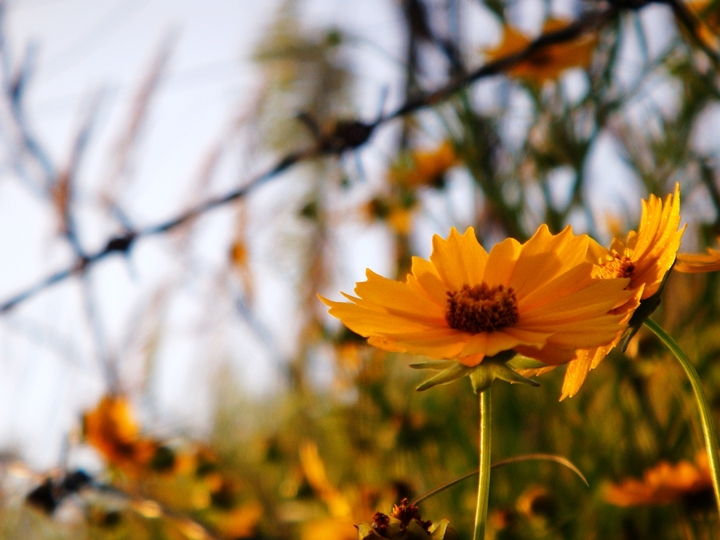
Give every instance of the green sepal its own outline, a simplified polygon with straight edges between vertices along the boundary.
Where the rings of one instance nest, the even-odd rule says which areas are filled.
[[[641,301],[632,316],[624,332],[620,342],[621,349],[624,353],[630,341],[637,333],[642,326],[645,320],[649,318],[652,314],[659,306],[661,302],[662,287],[655,294],[648,298]]]
[[[417,391],[424,391],[436,386],[444,384],[448,384],[453,382],[472,373],[478,367],[470,367],[454,362],[452,362],[450,367],[448,367],[434,376],[420,384],[417,388]]]
[[[547,367],[547,364],[523,355],[518,354],[505,364],[513,370],[526,369],[536,369],[540,368]]]
[[[357,525],[358,533],[358,540],[376,540],[384,538],[379,534],[376,531],[369,523],[362,523]]]
[[[444,519],[436,523],[433,523],[430,528],[430,536],[431,540],[460,540],[460,536],[454,528],[449,525],[449,519]]]
[[[510,383],[516,383],[525,384],[536,387],[540,385],[535,381],[527,378],[520,375],[514,371],[503,362],[499,362],[486,359],[470,373],[470,379],[473,389],[476,394],[480,394],[491,386],[496,379],[503,380]]]
[[[422,369],[443,371],[442,370],[448,369],[450,360],[441,360],[439,361],[434,361],[415,363],[408,365],[413,369],[422,370]]]
[[[405,540],[430,540],[431,537],[415,519],[412,519],[404,530],[398,527],[397,531],[393,537],[392,533],[393,529],[393,524],[391,519],[391,524],[388,530],[388,538],[395,538]]]

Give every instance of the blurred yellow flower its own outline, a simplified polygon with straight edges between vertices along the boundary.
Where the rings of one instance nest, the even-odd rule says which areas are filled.
[[[707,46],[712,49],[717,49],[720,32],[720,5],[716,1],[700,0],[696,0],[685,4],[689,11],[695,15],[696,24],[695,31],[696,36]],[[688,33],[683,24],[679,25],[682,31]]]
[[[107,459],[109,463],[129,473],[136,473],[143,467],[149,464],[156,452],[158,445],[154,441],[141,438],[140,429],[133,416],[130,404],[126,397],[118,395],[105,395],[95,409],[83,415],[83,432],[85,441],[96,449]]]
[[[220,534],[222,538],[230,538],[234,539],[243,538],[252,538],[256,536],[256,527],[263,513],[263,508],[258,502],[250,502],[225,512],[213,515],[210,520],[215,528]]]
[[[699,273],[720,271],[720,250],[708,248],[706,254],[678,254],[674,270],[685,273]]]
[[[321,539],[344,540],[358,540],[358,533],[352,520],[347,518],[323,518],[305,522],[302,527],[301,536],[302,540],[316,540]]]
[[[413,217],[417,208],[417,199],[408,192],[405,196],[385,197],[377,196],[364,204],[361,210],[363,216],[367,221],[371,222],[377,219],[386,222],[389,227],[397,233],[403,235],[408,235],[412,229]]]
[[[673,465],[665,461],[660,462],[657,466],[644,472],[642,480],[630,478],[607,487],[604,495],[607,502],[614,505],[623,507],[645,505],[658,505],[676,503],[682,501],[685,497],[699,494],[705,491],[712,493],[712,481],[706,452],[698,452],[694,463],[683,461]]]
[[[592,240],[588,256],[597,263],[596,276],[606,278],[629,278],[630,282],[627,288],[637,294],[626,304],[613,312],[623,316],[623,324],[627,324],[638,306],[638,300],[645,300],[657,293],[667,272],[673,266],[685,227],[680,228],[680,196],[679,187],[677,183],[674,193],[666,197],[665,202],[653,195],[642,201],[642,210],[638,232],[630,231],[625,240],[614,239],[609,251]],[[578,351],[577,358],[568,364],[562,391],[561,400],[575,395],[584,382],[590,370],[595,369],[613,347],[619,343],[623,334],[623,328],[610,344],[596,348]]]
[[[393,230],[402,235],[408,235],[412,228],[414,209],[412,208],[400,208],[392,208],[387,218],[387,222]]]
[[[347,501],[341,494],[329,481],[327,477],[324,464],[320,457],[317,445],[312,441],[306,440],[300,446],[299,450],[300,460],[306,479],[318,496],[327,506],[332,516],[336,517],[345,518],[350,517],[352,509]]]
[[[528,486],[519,497],[516,503],[516,507],[519,513],[528,519],[544,519],[551,518],[557,510],[557,502],[550,491],[546,488],[541,486]]]
[[[433,150],[415,150],[404,156],[389,169],[389,180],[393,184],[409,187],[430,186],[437,186],[441,184],[442,176],[457,163],[458,158],[453,145],[451,141],[445,141]]]
[[[549,80],[557,79],[564,70],[571,68],[589,68],[593,52],[598,40],[597,32],[582,35],[568,42],[550,45],[537,49],[507,71],[507,75],[534,81],[541,84]],[[507,24],[503,29],[503,39],[497,47],[486,51],[487,60],[492,61],[519,53],[530,44],[531,40],[518,30]],[[548,19],[543,28],[543,34],[561,30],[569,25],[568,21],[556,19]]]
[[[543,224],[531,239],[522,244],[513,239],[507,239],[493,247],[489,254],[479,244],[472,227],[462,235],[453,228],[447,241],[435,235],[430,261],[413,257],[412,270],[404,282],[393,281],[367,270],[368,281],[356,283],[356,297],[342,293],[351,303],[321,299],[348,328],[369,339],[370,344],[385,350],[425,355],[436,359],[454,359],[467,366],[477,366],[485,358],[511,349],[549,364],[563,364],[574,358],[576,349],[596,347],[610,343],[617,335],[622,316],[608,312],[628,301],[634,293],[624,290],[629,279],[597,279],[592,276],[593,264],[586,260],[590,237],[574,235],[570,227],[553,236]]]

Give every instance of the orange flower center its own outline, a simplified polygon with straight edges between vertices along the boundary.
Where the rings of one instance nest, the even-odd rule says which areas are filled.
[[[600,274],[602,278],[628,278],[632,276],[635,270],[635,264],[630,258],[632,251],[626,248],[622,255],[613,250],[599,261],[601,269]]]
[[[471,287],[465,283],[460,291],[447,291],[448,296],[445,316],[448,323],[451,328],[475,334],[483,332],[491,332],[515,324],[519,318],[516,296],[512,288],[506,288],[502,285],[490,287],[485,282]]]

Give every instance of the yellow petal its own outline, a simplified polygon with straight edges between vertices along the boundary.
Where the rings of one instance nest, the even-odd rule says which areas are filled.
[[[466,342],[472,335],[447,328],[449,329],[430,329],[420,332],[398,333],[388,333],[381,336],[385,339],[395,351],[405,352],[443,359],[456,358],[461,352]]]
[[[439,305],[423,294],[419,294],[419,290],[411,287],[407,284],[385,278],[367,269],[366,275],[368,279],[364,282],[357,283],[355,290],[356,295],[363,300],[362,305],[369,303],[381,306],[392,313],[415,320],[425,321],[429,320],[432,325],[436,320],[443,321],[445,316],[445,305]]]
[[[637,233],[631,232],[628,236],[626,244],[632,253],[631,259],[634,264],[634,270],[631,276],[631,288],[637,288],[644,285],[643,299],[648,298],[657,292],[666,274],[674,263],[685,227],[680,228],[680,197],[679,184],[676,184],[674,193],[667,196],[664,202],[654,195],[650,195],[647,201],[642,200],[642,211],[640,225]],[[618,253],[622,253],[622,243],[615,241],[613,247]]]
[[[610,280],[592,279],[591,274],[594,267],[589,263],[581,263],[571,268],[566,272],[558,276],[544,287],[538,289],[523,297],[519,297],[518,308],[522,318],[526,321],[534,320],[538,318],[551,320],[560,314],[551,310],[564,308],[566,304],[573,306],[589,302],[599,302],[611,309],[627,301],[633,295],[622,289],[629,283],[629,279],[619,280]],[[600,291],[611,296],[599,297]],[[578,298],[576,294],[583,295]]]
[[[321,301],[331,308],[328,313],[342,320],[345,325],[356,333],[366,337],[377,333],[378,328],[388,332],[404,333],[409,332],[421,332],[428,329],[427,325],[385,312],[373,310],[350,303],[338,302],[319,297]]]
[[[562,389],[561,401],[567,398],[576,395],[591,370],[596,368],[609,352],[615,344],[609,346],[601,347],[594,349],[578,351],[576,359],[570,362],[567,367]]]
[[[677,262],[674,267],[674,270],[685,273],[696,273],[720,271],[720,251],[708,247],[708,254],[677,254]]]
[[[523,245],[512,275],[509,285],[512,286],[519,298],[526,298],[541,291],[553,295],[555,291],[547,291],[543,288],[555,278],[584,261],[586,256],[588,240],[586,236],[580,237],[574,236],[569,226],[556,236],[551,235],[547,227],[544,223],[533,236]],[[588,265],[587,272],[589,278],[591,269]]]
[[[416,257],[412,257],[412,273],[418,284],[431,299],[439,305],[445,305],[447,301],[447,294],[448,290],[445,284],[439,276],[433,264],[429,261]]]
[[[492,286],[499,285],[508,286],[515,267],[516,262],[521,251],[521,244],[514,239],[508,238],[494,246],[489,253],[483,279],[487,284]]]
[[[522,345],[515,347],[515,350],[521,354],[540,361],[551,366],[555,366],[565,364],[571,361],[575,356],[575,350],[557,346],[548,343],[544,347],[540,348]]]
[[[486,346],[486,356],[494,356],[501,352],[513,349],[516,346],[522,342],[516,335],[499,330],[488,334]]]
[[[459,356],[481,355],[485,357],[488,341],[488,332],[483,332],[471,336],[465,344]]]
[[[443,240],[439,235],[433,236],[433,251],[429,259],[434,265],[439,275],[449,290],[456,291],[461,289],[464,284],[472,285],[479,284],[483,278],[486,262],[488,257],[487,253],[478,242],[473,227],[468,228],[464,235],[460,235],[457,230],[453,227],[447,240]]]

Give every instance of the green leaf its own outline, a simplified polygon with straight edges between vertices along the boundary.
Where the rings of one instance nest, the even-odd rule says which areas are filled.
[[[519,374],[505,364],[495,364],[495,375],[496,379],[503,380],[512,384],[516,383],[528,385],[534,387],[539,387],[540,385],[537,381],[525,377]]]
[[[421,370],[421,369],[436,370],[443,370],[448,369],[450,360],[441,360],[439,361],[434,361],[415,363],[409,365],[411,368]]]
[[[436,386],[444,384],[448,384],[453,382],[472,373],[478,367],[468,367],[458,363],[452,362],[450,367],[448,367],[436,375],[420,384],[417,388],[418,391],[424,391]]]
[[[536,369],[540,368],[547,367],[547,364],[531,358],[519,354],[505,364],[513,370],[526,369]]]
[[[672,337],[659,325],[651,319],[647,318],[644,323],[664,344],[672,353],[681,365],[690,382],[698,409],[704,437],[717,509],[720,513],[720,461],[718,457],[720,451],[716,429],[713,421],[712,410],[703,390],[702,381],[695,367]]]
[[[536,387],[540,385],[536,381],[529,379],[518,374],[505,363],[501,362],[495,362],[487,359],[483,362],[470,374],[470,379],[475,393],[480,394],[491,386],[496,379],[503,380],[510,383],[518,383]]]
[[[378,540],[384,538],[378,534],[374,528],[368,523],[362,523],[357,526],[358,532],[358,540]]]
[[[408,524],[406,528],[402,535],[397,535],[397,538],[402,538],[402,540],[430,540],[431,537],[415,519],[412,519]]]
[[[491,467],[494,468],[514,463],[526,461],[547,461],[557,463],[569,469],[574,473],[589,487],[589,484],[586,478],[575,464],[574,464],[568,459],[562,456],[553,454],[547,454],[536,453],[511,457],[493,463]]]
[[[495,379],[492,368],[488,363],[480,364],[480,368],[470,374],[470,379],[473,389],[476,394],[480,394],[491,386]]]

